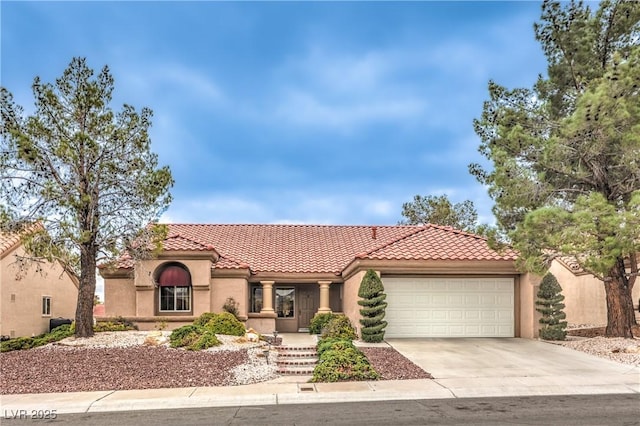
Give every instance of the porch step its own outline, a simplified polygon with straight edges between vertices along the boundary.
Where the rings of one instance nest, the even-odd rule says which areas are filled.
[[[308,345],[302,346],[283,345],[278,348],[277,365],[277,373],[283,375],[312,375],[315,367],[318,361],[316,347]]]

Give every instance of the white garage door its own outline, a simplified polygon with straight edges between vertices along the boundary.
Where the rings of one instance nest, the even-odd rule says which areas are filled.
[[[385,318],[388,323],[384,337],[514,337],[514,282],[512,278],[383,278],[388,305]]]

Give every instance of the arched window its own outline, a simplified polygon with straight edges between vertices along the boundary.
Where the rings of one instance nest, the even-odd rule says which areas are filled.
[[[159,312],[186,312],[191,311],[191,277],[189,271],[183,266],[179,264],[171,264],[166,266],[160,271],[157,281],[159,288]]]

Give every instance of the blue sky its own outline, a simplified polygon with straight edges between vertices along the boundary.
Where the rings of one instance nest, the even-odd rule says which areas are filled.
[[[484,188],[467,172],[468,163],[482,161],[477,149],[480,142],[473,131],[472,120],[480,115],[490,78],[509,87],[530,87],[547,65],[532,28],[540,13],[540,2],[41,2],[1,2],[1,82],[28,111],[32,108],[31,82],[36,75],[49,82],[61,75],[73,56],[84,56],[96,71],[107,63],[115,78],[114,110],[125,103],[153,108],[152,149],[159,154],[161,164],[169,164],[176,182],[172,192],[175,201],[161,219],[168,222],[239,223],[394,224],[401,219],[401,205],[416,195],[448,195],[453,202],[473,200],[483,222],[492,222],[491,203]]]

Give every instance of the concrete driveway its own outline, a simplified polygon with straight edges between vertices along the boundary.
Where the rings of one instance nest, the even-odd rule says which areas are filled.
[[[516,395],[577,394],[612,393],[640,393],[640,368],[604,359],[557,345],[540,341],[515,338],[454,338],[448,339],[387,339],[389,344],[406,357],[430,373],[440,385],[448,389],[457,397]]]

